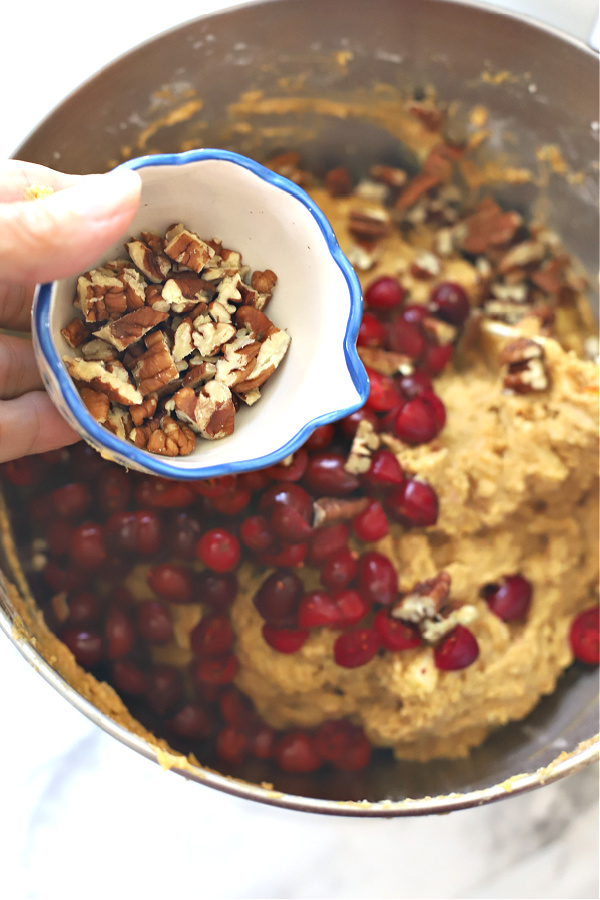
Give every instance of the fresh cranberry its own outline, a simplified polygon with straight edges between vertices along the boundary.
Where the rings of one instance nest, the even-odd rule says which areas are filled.
[[[248,735],[231,725],[227,725],[219,731],[216,743],[216,753],[221,760],[232,765],[239,765],[244,761],[248,754],[250,749],[250,738]]]
[[[78,482],[65,485],[50,492],[49,498],[55,513],[59,516],[70,519],[81,518],[90,506],[92,498],[87,485]]]
[[[428,404],[433,411],[436,421],[438,432],[443,428],[446,422],[446,410],[443,401],[432,391],[424,390],[419,396],[420,399]]]
[[[140,634],[148,643],[160,645],[166,644],[172,640],[174,635],[172,620],[169,610],[162,602],[149,600],[140,603],[137,609],[137,626]]]
[[[367,347],[381,347],[384,341],[385,335],[384,327],[377,317],[368,312],[364,312],[362,318],[357,338],[357,345]]]
[[[400,284],[393,278],[389,276],[384,276],[379,278],[370,284],[365,293],[365,300],[368,306],[376,309],[385,310],[389,310],[402,304],[404,297],[404,290]]]
[[[392,651],[400,651],[417,647],[421,644],[422,640],[418,627],[414,625],[406,624],[399,619],[392,617],[386,609],[379,609],[373,621],[373,627],[379,637],[382,646],[386,649]]]
[[[193,662],[190,670],[194,683],[201,686],[205,684],[220,686],[231,683],[234,679],[238,670],[238,665],[236,657],[232,654],[228,654],[218,657],[201,657]]]
[[[295,482],[301,479],[305,472],[308,461],[308,454],[304,448],[301,448],[293,454],[291,463],[289,464],[282,462],[267,468],[265,471],[271,478],[278,481]]]
[[[439,375],[449,362],[452,356],[452,344],[445,345],[427,344],[420,361],[420,365],[425,372],[432,376]]]
[[[476,660],[479,654],[479,647],[476,639],[470,630],[458,624],[450,633],[446,635],[434,649],[434,659],[436,667],[441,670],[448,671],[460,670],[469,666]]]
[[[357,591],[352,589],[347,588],[336,592],[333,596],[333,600],[338,613],[338,618],[336,627],[343,628],[355,625],[365,617],[369,611],[370,607],[368,600]]]
[[[151,476],[141,478],[135,489],[135,495],[137,503],[142,506],[149,506],[163,508],[179,508],[187,506],[195,501],[195,493],[189,484]]]
[[[29,456],[6,462],[2,464],[0,471],[4,480],[13,485],[21,487],[29,486],[39,482],[43,476],[43,469],[37,457],[33,456]]]
[[[279,628],[294,628],[297,623],[298,608],[303,595],[303,584],[299,577],[283,569],[276,571],[266,578],[255,594],[253,602],[261,617],[269,624]]]
[[[216,511],[224,515],[232,516],[237,515],[248,506],[252,497],[252,493],[249,489],[240,488],[233,491],[211,498],[211,504]]]
[[[335,426],[332,424],[326,424],[316,428],[304,444],[304,447],[309,450],[322,450],[330,444],[335,434]]]
[[[397,583],[398,579],[396,571],[390,560],[382,554],[373,551],[366,553],[359,557],[358,564],[358,580],[359,588],[367,600],[385,605],[389,605],[396,597],[398,589]]]
[[[431,379],[425,373],[416,371],[411,374],[403,376],[399,382],[399,387],[404,397],[408,400],[412,399],[424,392],[433,390]]]
[[[312,500],[307,492],[297,484],[280,482],[274,485],[263,494],[259,503],[259,510],[265,514],[270,514],[270,523],[273,533],[285,541],[292,543],[300,543],[306,540],[312,531],[310,523],[313,515]]]
[[[70,461],[75,471],[90,483],[94,483],[102,471],[107,468],[109,464],[101,456],[97,451],[83,441],[82,441],[69,448]]]
[[[366,370],[370,385],[370,389],[368,398],[366,402],[366,407],[378,413],[385,412],[393,408],[399,401],[399,397],[392,378],[381,374],[374,370],[367,368]]]
[[[425,400],[425,395],[421,395],[407,402],[396,418],[394,429],[396,436],[406,443],[414,445],[426,443],[432,440],[439,433],[438,422],[435,409]]]
[[[343,633],[336,639],[333,650],[336,664],[345,668],[356,668],[365,665],[375,657],[379,648],[379,637],[372,629],[363,628]]]
[[[401,315],[395,318],[390,324],[387,335],[387,345],[389,349],[404,355],[412,359],[418,359],[424,351],[426,346],[426,341],[418,325],[406,320],[405,316]]]
[[[251,737],[250,749],[252,754],[259,759],[270,759],[274,756],[277,738],[277,734],[273,729],[266,725],[261,725]]]
[[[452,282],[442,282],[435,286],[430,293],[429,308],[438,318],[456,326],[461,326],[469,315],[470,305],[466,292],[459,284]]]
[[[70,553],[70,558],[73,565],[79,568],[93,570],[98,568],[106,561],[107,551],[102,526],[94,522],[86,522],[74,529],[71,542]]]
[[[106,655],[108,659],[113,660],[120,658],[131,652],[135,643],[135,629],[128,615],[120,609],[113,606],[108,612],[105,623],[105,631]]]
[[[116,467],[112,467],[102,471],[98,479],[98,483],[96,493],[100,507],[105,514],[109,515],[115,512],[121,512],[125,510],[128,504],[131,492],[131,480],[121,468]]]
[[[371,464],[369,469],[363,477],[366,482],[375,488],[388,488],[395,485],[400,485],[404,480],[404,476],[400,465],[396,457],[390,450],[382,449],[378,449],[371,455]]]
[[[338,590],[344,588],[352,581],[356,574],[357,566],[355,555],[347,547],[343,547],[328,556],[323,565],[321,570],[320,577],[321,583],[327,588],[331,590]]]
[[[164,563],[153,567],[148,571],[147,580],[150,587],[159,597],[173,603],[188,604],[194,599],[195,590],[193,576],[188,570],[178,565],[168,563]]]
[[[394,433],[396,422],[402,410],[406,404],[406,400],[398,396],[398,402],[393,407],[380,417],[380,430],[387,433]]]
[[[600,629],[600,607],[594,606],[585,610],[576,617],[571,626],[569,637],[571,647],[575,656],[579,661],[591,665],[597,665],[600,661],[599,633]]]
[[[293,773],[309,773],[315,771],[321,767],[323,761],[314,748],[311,738],[304,730],[291,730],[281,737],[275,748],[275,760],[281,770]]]
[[[433,525],[437,522],[438,512],[438,500],[437,495],[433,488],[425,482],[413,478],[406,481],[387,496],[386,501],[387,508],[399,519],[408,525],[425,527]]]
[[[344,719],[338,720],[327,720],[318,727],[313,740],[315,749],[323,759],[333,764],[340,769],[348,771],[354,771],[365,768],[369,764],[371,753],[371,746],[362,728]]]
[[[235,475],[226,475],[215,478],[211,478],[190,482],[190,487],[195,493],[204,497],[213,498],[232,492],[236,488],[237,478]]]
[[[49,560],[43,570],[42,576],[45,582],[50,589],[55,592],[61,591],[65,591],[70,593],[80,591],[86,588],[90,578],[91,572],[87,569],[67,567],[60,566],[55,561]]]
[[[199,540],[196,549],[196,556],[208,567],[213,571],[220,573],[231,571],[237,566],[240,556],[240,546],[237,538],[227,530],[220,528],[213,528],[206,532]]]
[[[379,540],[387,534],[389,530],[389,524],[385,513],[380,503],[376,500],[372,500],[367,507],[352,520],[353,529],[356,536],[359,540],[366,542],[371,542]]]
[[[181,673],[176,667],[164,664],[157,664],[150,669],[147,678],[147,688],[145,696],[152,709],[159,715],[163,715],[179,703],[183,695],[183,681]]]
[[[223,615],[211,615],[203,618],[190,633],[190,646],[193,653],[199,656],[221,656],[230,651],[233,643],[233,630],[229,618]]]
[[[199,519],[190,512],[185,511],[176,513],[169,521],[166,538],[166,544],[169,554],[180,560],[190,561],[195,559],[195,549],[198,541],[202,534],[202,529]]]
[[[340,420],[339,424],[344,435],[349,439],[353,439],[361,421],[366,419],[375,431],[379,431],[379,420],[375,412],[364,406]]]
[[[338,550],[346,547],[350,534],[348,526],[343,521],[329,525],[325,525],[320,527],[314,531],[308,545],[308,554],[307,559],[310,564],[317,567],[321,566],[330,555]]]
[[[292,654],[298,651],[304,644],[309,635],[307,631],[298,629],[280,628],[265,624],[262,629],[262,635],[265,642],[272,648],[278,652],[284,654]]]
[[[166,723],[167,728],[178,737],[188,740],[200,741],[210,736],[215,726],[215,721],[209,707],[200,703],[196,702],[186,704],[170,719]]]
[[[405,321],[413,325],[421,325],[429,316],[429,312],[427,308],[424,304],[411,304],[413,305],[406,306],[402,314]]]
[[[312,532],[312,525],[297,510],[292,507],[278,506],[273,510],[271,517],[271,526],[275,534],[283,541],[289,543],[300,543],[305,542]]]
[[[263,515],[258,514],[247,517],[243,520],[240,526],[240,537],[245,546],[256,552],[260,552],[265,550],[273,543],[274,537],[269,525],[267,518]]]
[[[148,677],[146,672],[145,672],[131,660],[116,660],[112,667],[112,680],[118,691],[133,696],[139,696],[145,694],[148,688]]]
[[[110,549],[118,553],[127,554],[135,553],[145,556],[155,556],[162,547],[163,539],[161,523],[158,514],[154,511],[139,510],[134,512],[126,512],[114,513],[107,521],[105,527],[108,545]]]
[[[238,582],[234,573],[215,573],[207,569],[198,574],[196,583],[198,600],[207,605],[216,612],[226,612],[231,606],[238,592]]]
[[[339,620],[339,611],[332,597],[328,594],[320,590],[316,590],[306,594],[301,600],[298,612],[298,623],[301,629],[310,629],[316,627],[336,627]]]
[[[266,551],[258,555],[257,559],[264,567],[283,568],[293,568],[303,565],[307,550],[307,543],[289,543],[287,544],[275,544]]]
[[[60,634],[60,638],[72,652],[78,664],[86,668],[92,668],[98,664],[102,660],[104,653],[103,643],[101,635],[97,632],[90,629],[85,629],[74,627],[67,627]]]
[[[503,621],[510,621],[522,618],[528,613],[532,596],[532,586],[528,580],[517,574],[503,577],[501,584],[486,585],[482,593],[491,611]]]
[[[254,728],[258,721],[258,717],[252,703],[249,698],[242,693],[236,688],[232,686],[224,689],[220,694],[219,699],[219,709],[222,717],[227,724],[238,726],[242,730],[248,730]]]
[[[63,519],[55,519],[46,525],[45,536],[48,551],[51,556],[59,557],[69,553],[72,541],[74,530],[73,524]]]
[[[307,487],[318,496],[344,496],[350,494],[359,487],[359,479],[354,475],[345,471],[346,457],[342,454],[326,451],[311,455],[304,478]]]
[[[46,523],[49,519],[54,518],[54,510],[49,495],[45,495],[32,498],[29,508],[29,515],[32,520],[39,523]]]
[[[68,624],[75,626],[87,626],[93,624],[98,621],[102,613],[102,603],[98,595],[90,591],[80,591],[68,598]]]

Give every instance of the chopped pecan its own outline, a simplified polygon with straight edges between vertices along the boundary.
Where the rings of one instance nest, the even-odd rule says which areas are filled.
[[[192,338],[192,320],[186,317],[176,328],[174,334],[174,339],[172,353],[173,359],[175,363],[180,362],[194,352],[194,344]]]
[[[167,404],[167,409],[172,405],[178,417],[191,426],[193,430],[198,432],[206,439],[218,439],[233,433],[235,412],[231,392],[228,387],[212,379],[204,385],[197,395],[192,388],[186,387],[178,391]]]
[[[166,415],[158,419],[153,419],[145,425],[135,427],[129,435],[130,439],[139,447],[149,452],[168,457],[173,457],[189,455],[194,449],[196,444],[196,438],[192,430],[184,424],[175,420],[170,416]]]
[[[170,383],[178,379],[179,373],[170,350],[166,336],[163,332],[157,331],[147,335],[145,341],[147,350],[139,358],[133,367],[133,375],[141,393],[145,397],[160,390]]]
[[[325,176],[325,187],[331,197],[340,197],[349,196],[352,192],[352,181],[348,169],[344,167],[338,167],[328,171]]]
[[[403,170],[396,167],[381,165],[373,165],[370,169],[370,174],[371,178],[393,188],[402,188],[405,184],[407,180],[407,173]]]
[[[158,396],[155,392],[145,397],[142,403],[138,405],[130,406],[129,410],[134,426],[139,427],[145,419],[152,418],[156,412],[158,401]]]
[[[285,355],[289,347],[291,339],[285,331],[277,329],[271,322],[271,330],[260,344],[260,348],[255,359],[255,363],[249,376],[236,383],[236,392],[246,394],[262,386],[278,367]],[[241,309],[253,309],[248,306]]]
[[[142,307],[104,326],[96,332],[96,337],[107,341],[115,346],[120,351],[126,350],[132,344],[138,341],[152,329],[169,317],[166,312],[159,312],[149,307]]]
[[[127,311],[127,299],[122,281],[106,268],[102,268],[90,271],[79,277],[77,283],[77,296],[74,304],[80,308],[87,322],[102,322],[112,318],[116,318]]]
[[[464,604],[454,609],[449,610],[431,619],[426,619],[421,623],[420,628],[421,634],[424,640],[429,643],[435,643],[452,630],[458,625],[466,626],[472,623],[478,616],[478,610],[474,605],[468,604]]]
[[[271,294],[277,282],[277,276],[272,270],[267,269],[263,271],[254,271],[251,278],[251,284],[254,289],[260,293],[267,294]]]
[[[244,330],[237,331],[236,338],[223,346],[223,357],[216,362],[216,379],[231,388],[248,379],[256,366],[257,358],[262,345]]]
[[[210,303],[207,311],[211,318],[214,322],[231,323],[231,314],[235,311],[235,307],[229,304],[225,305],[218,300],[215,300]]]
[[[91,333],[84,321],[79,318],[74,318],[65,328],[61,330],[61,333],[69,345],[74,349],[80,346],[90,339]]]
[[[524,337],[520,337],[506,344],[499,355],[499,361],[505,368],[503,382],[505,389],[518,393],[528,393],[545,391],[549,385],[549,380],[544,361],[544,348],[535,341]]]
[[[422,320],[421,324],[424,330],[435,339],[438,345],[444,346],[452,343],[456,340],[458,333],[457,327],[434,316],[428,316]]]
[[[165,254],[179,264],[199,273],[210,259],[215,255],[214,249],[200,239],[198,235],[188,230],[183,225],[179,224],[171,227],[167,232],[164,250]]]
[[[433,132],[440,131],[443,121],[443,114],[441,110],[435,107],[433,103],[426,101],[411,101],[407,107],[407,111],[415,115],[427,130]]]
[[[195,346],[203,357],[211,357],[221,350],[222,346],[232,339],[236,333],[236,329],[233,325],[226,323],[221,323],[209,321],[198,325],[194,321],[194,328],[192,332],[192,339]]]
[[[217,369],[216,364],[206,361],[200,363],[191,365],[182,378],[182,387],[195,387],[200,384],[208,381],[215,377]]]
[[[131,239],[125,246],[132,261],[148,280],[155,283],[159,283],[164,281],[172,269],[172,262],[163,252],[157,253],[146,243],[140,240]]]
[[[349,455],[344,466],[345,471],[356,475],[364,473],[368,471],[371,465],[371,453],[380,446],[380,440],[371,423],[364,419],[359,422],[357,430],[354,436]]]
[[[544,259],[546,252],[545,246],[540,242],[533,240],[528,240],[515,245],[506,252],[501,259],[498,265],[498,271],[501,273],[506,273],[513,269],[518,268],[525,267],[534,263],[539,263]]]
[[[317,528],[335,521],[350,520],[363,511],[369,504],[369,498],[365,497],[354,498],[334,497],[326,497],[317,499],[313,503],[313,527]]]
[[[439,257],[431,252],[423,251],[416,256],[410,266],[410,273],[415,277],[419,279],[427,279],[435,277],[441,273],[441,265]]]
[[[294,151],[289,151],[271,159],[267,164],[269,168],[301,186],[306,186],[310,180],[307,172],[300,168],[300,154]]]
[[[374,267],[380,256],[380,252],[375,246],[371,245],[368,250],[363,245],[355,244],[345,249],[345,253],[348,260],[353,267],[361,271],[368,271]]]
[[[177,313],[178,314],[191,312],[200,303],[207,303],[214,297],[215,289],[211,283],[192,272],[174,273],[161,287],[157,285],[150,286],[146,293],[147,304],[157,311]]]
[[[107,420],[110,408],[110,401],[107,395],[98,391],[86,387],[82,387],[80,394],[82,400],[88,411],[96,421],[103,424]]]
[[[449,597],[451,582],[450,574],[442,570],[435,577],[416,584],[414,588],[400,599],[392,608],[391,615],[404,621],[419,624],[425,620],[434,618],[447,603]]]
[[[116,435],[119,438],[123,440],[127,439],[133,427],[133,423],[129,412],[117,405],[111,403],[111,408],[107,420],[104,424],[106,428]]]
[[[511,241],[522,224],[522,217],[515,211],[504,212],[501,208],[491,197],[487,196],[481,200],[476,210],[469,216],[464,219],[463,223],[468,228],[462,243],[462,248],[465,252],[473,254],[484,254],[491,248],[504,245]]]
[[[409,357],[394,351],[389,351],[379,347],[374,347],[358,346],[357,349],[359,357],[365,366],[381,374],[388,375],[394,375],[400,373],[405,375],[410,374],[414,371],[414,361]]]
[[[391,219],[387,211],[379,209],[358,209],[350,211],[348,228],[353,237],[359,241],[366,243],[376,242],[386,236],[390,229]]]
[[[81,353],[84,359],[89,360],[95,360],[110,361],[116,359],[117,352],[115,347],[111,344],[99,338],[94,338],[81,347]]]
[[[128,406],[142,403],[143,397],[139,390],[130,382],[129,374],[123,365],[117,361],[106,363],[102,361],[89,361],[78,358],[64,357],[64,361],[74,381],[83,383],[83,387],[87,387],[105,394],[113,401]]]

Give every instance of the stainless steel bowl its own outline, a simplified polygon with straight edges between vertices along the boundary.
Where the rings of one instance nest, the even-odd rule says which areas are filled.
[[[467,110],[480,103],[489,110],[490,151],[542,174],[540,182],[498,185],[498,198],[528,213],[543,201],[547,219],[591,273],[598,269],[597,153],[598,61],[595,54],[579,42],[527,20],[477,6],[434,0],[270,0],[190,22],[138,47],[94,76],[51,113],[16,151],[15,156],[72,172],[102,171],[131,153],[176,151],[190,145],[221,146],[263,159],[283,150],[297,149],[316,171],[341,162],[358,172],[373,162],[413,163],[391,131],[368,111],[382,89],[401,92],[434,88],[440,101],[454,103],[453,128],[462,131]],[[572,669],[564,674],[555,693],[542,701],[530,716],[495,733],[466,760],[399,764],[383,757],[361,776],[334,775],[290,776],[260,766],[246,768],[240,781],[198,767],[173,769],[195,781],[254,800],[307,811],[349,815],[392,816],[448,811],[488,802],[553,781],[598,759],[598,674]],[[72,703],[106,731],[150,759],[161,757],[150,743],[120,725],[75,690],[37,650],[34,622],[24,625],[7,588],[0,595],[0,625],[32,665]],[[283,98],[287,112],[242,113],[238,98],[247,91],[262,91],[265,98]],[[540,159],[540,146],[558,146],[565,172],[553,172]],[[332,101],[361,97],[362,116],[341,116]],[[290,96],[319,98],[301,113],[291,108]],[[3,570],[12,578],[9,559]]]

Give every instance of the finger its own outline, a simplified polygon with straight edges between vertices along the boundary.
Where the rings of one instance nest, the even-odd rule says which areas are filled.
[[[21,396],[31,391],[43,389],[43,382],[35,361],[33,347],[30,339],[10,336],[0,336],[0,399],[10,399]]]
[[[0,327],[14,331],[31,332],[31,308],[35,286],[12,283],[0,283]]]
[[[47,281],[72,275],[83,270],[122,236],[131,222],[139,205],[141,181],[137,172],[127,169],[119,169],[103,175],[91,175],[81,179],[75,185],[38,200],[0,204],[0,271],[4,280],[11,282],[26,282]]]
[[[74,443],[80,439],[61,416],[46,393],[42,391],[35,391],[14,399],[0,401],[0,462],[54,449]]]
[[[24,162],[18,160],[9,159],[0,161],[0,203],[21,201],[25,199],[25,190],[34,185],[41,185],[49,187],[56,191],[61,190],[74,185],[86,176],[74,175],[63,173],[38,164]]]

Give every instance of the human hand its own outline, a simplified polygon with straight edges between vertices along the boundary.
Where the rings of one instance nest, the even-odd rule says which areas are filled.
[[[36,283],[62,278],[82,272],[127,229],[139,205],[141,182],[138,173],[131,170],[120,170],[103,175],[76,176],[60,173],[43,166],[12,160],[0,161],[0,328],[22,334],[14,335],[0,334],[0,462],[57,448],[78,441],[79,437],[62,418],[46,393],[35,362],[30,336],[33,293]],[[53,188],[54,193],[37,200],[25,200],[25,190],[33,184]]]

